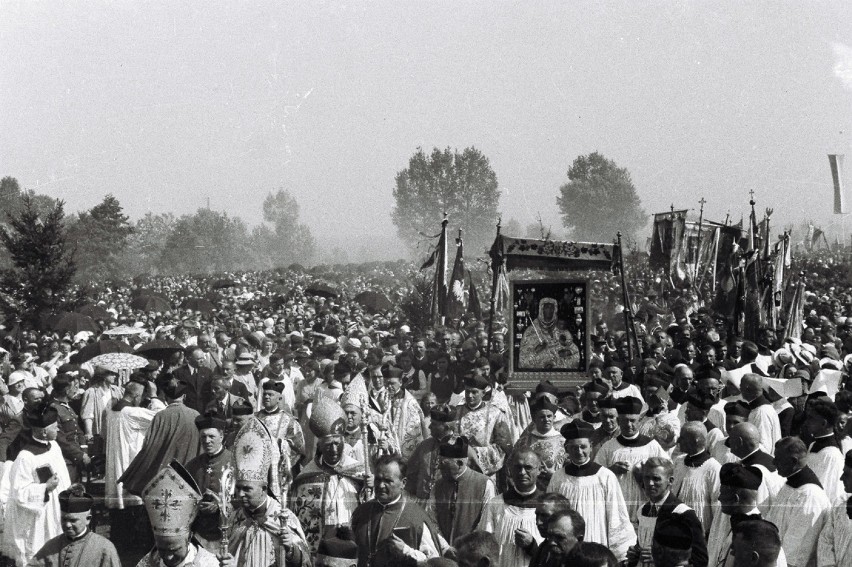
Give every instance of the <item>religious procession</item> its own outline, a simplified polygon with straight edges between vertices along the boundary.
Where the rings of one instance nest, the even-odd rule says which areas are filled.
[[[430,325],[415,327],[388,296],[409,275],[394,264],[366,276],[344,266],[318,276],[297,266],[285,270],[211,276],[149,277],[97,290],[92,304],[58,318],[48,330],[3,325],[0,453],[3,561],[10,566],[270,567],[415,565],[483,567],[631,566],[852,565],[852,460],[849,418],[852,413],[852,291],[835,276],[849,261],[845,251],[793,242],[786,232],[770,243],[770,212],[758,222],[753,199],[746,225],[694,220],[676,210],[656,215],[649,254],[628,253],[620,244],[523,239],[498,233],[491,248],[489,278],[478,282],[465,269],[461,234],[450,271],[447,220],[422,270],[431,270]],[[492,286],[487,310],[477,299],[483,282]],[[186,298],[206,291],[210,307]]]

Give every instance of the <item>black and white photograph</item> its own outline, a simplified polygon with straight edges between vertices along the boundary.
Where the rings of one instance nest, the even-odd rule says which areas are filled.
[[[513,281],[512,324],[512,367],[514,371],[544,371],[585,372],[587,356],[587,281],[554,281],[542,280],[525,282]]]
[[[852,149],[852,2],[840,0],[637,1],[261,0],[248,1],[0,0],[0,567],[852,567],[852,222],[848,222]]]

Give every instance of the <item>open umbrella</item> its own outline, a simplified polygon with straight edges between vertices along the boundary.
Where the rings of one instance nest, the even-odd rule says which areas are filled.
[[[102,307],[98,305],[89,304],[81,307],[76,310],[79,313],[90,317],[95,320],[109,320],[113,318],[112,314]]]
[[[355,296],[354,300],[360,304],[369,311],[375,313],[388,311],[393,309],[393,304],[384,294],[373,291],[365,291]]]
[[[141,346],[135,351],[137,355],[151,359],[164,360],[170,357],[173,353],[185,350],[178,342],[168,339],[157,339],[147,342]]]
[[[170,311],[172,307],[168,300],[160,296],[154,295],[140,295],[131,301],[130,306],[134,309],[149,312],[161,312]]]
[[[108,353],[94,357],[89,361],[92,366],[105,368],[116,371],[125,370],[130,370],[138,368],[142,368],[148,365],[148,360],[140,356],[128,353]]]
[[[89,331],[95,333],[99,332],[99,327],[91,317],[78,313],[67,313],[61,317],[59,321],[55,323],[54,330],[62,332],[67,332],[75,334],[81,331]]]
[[[109,336],[125,336],[141,334],[145,332],[145,330],[141,328],[134,327],[123,325],[107,330],[102,334]]]
[[[324,282],[314,282],[306,288],[305,293],[328,298],[338,297],[339,293],[338,289]]]
[[[204,313],[211,313],[217,310],[217,307],[209,300],[201,298],[186,298],[180,305],[181,308],[190,309]]]
[[[112,353],[128,353],[132,352],[132,348],[124,342],[112,340],[102,340],[88,345],[84,347],[70,358],[70,362],[74,364],[81,364],[103,354]]]

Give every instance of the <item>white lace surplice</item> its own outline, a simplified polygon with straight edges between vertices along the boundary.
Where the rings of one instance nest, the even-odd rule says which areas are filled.
[[[500,546],[500,555],[495,567],[528,567],[531,558],[524,550],[515,545],[515,530],[521,528],[532,534],[538,544],[543,541],[536,526],[535,508],[524,508],[506,505],[501,494],[490,500],[485,506],[477,529],[488,531],[494,534]]]

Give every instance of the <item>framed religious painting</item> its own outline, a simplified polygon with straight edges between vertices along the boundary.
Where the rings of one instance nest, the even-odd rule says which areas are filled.
[[[589,310],[589,286],[587,281],[575,279],[551,280],[524,280],[511,282],[511,318],[509,379],[514,387],[534,388],[541,380],[547,379],[564,386],[578,384],[584,381],[591,352],[589,340],[591,325]]]

